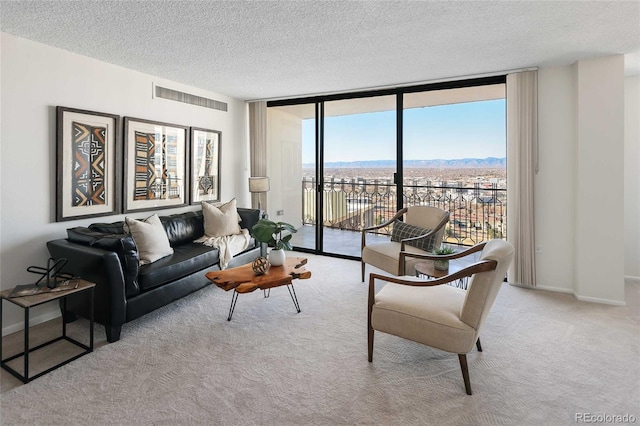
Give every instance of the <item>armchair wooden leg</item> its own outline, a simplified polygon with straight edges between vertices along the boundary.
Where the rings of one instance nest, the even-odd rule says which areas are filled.
[[[362,282],[365,282],[365,262],[363,261],[361,261],[361,276]]]
[[[374,331],[370,323],[368,326],[368,362],[372,362],[373,351],[374,337]]]
[[[469,376],[467,363],[466,354],[458,354],[460,364],[462,371],[466,392],[468,395],[472,395]]]
[[[372,326],[372,309],[375,301],[374,296],[374,277],[370,274],[368,293],[368,310],[367,314],[368,338],[368,361],[372,362],[373,351],[374,339],[374,330]]]
[[[481,343],[479,337],[476,342],[476,346],[478,351],[481,352],[482,352],[482,348]]]

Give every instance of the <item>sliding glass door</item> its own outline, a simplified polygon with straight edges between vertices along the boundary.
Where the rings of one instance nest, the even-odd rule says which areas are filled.
[[[393,179],[397,171],[396,130],[396,95],[371,97],[324,102],[323,154],[322,183],[319,188],[322,193],[316,195],[323,198],[321,249],[325,253],[356,257],[360,256],[360,231],[365,227],[377,224],[388,218],[388,211],[396,211],[397,189]]]
[[[316,251],[316,196],[317,154],[316,127],[318,123],[315,103],[303,103],[299,104],[267,108],[268,172],[271,182],[271,188],[268,194],[267,213],[270,220],[290,223],[298,229],[292,240],[293,246],[305,250]]]
[[[365,227],[385,222],[401,207],[413,205],[432,205],[449,211],[452,218],[446,229],[446,243],[470,245],[493,238],[504,238],[506,222],[506,143],[505,80],[503,76],[459,82],[452,82],[368,92],[269,102],[267,118],[269,155],[268,168],[271,179],[271,190],[268,195],[268,213],[272,220],[290,222],[299,229],[291,241],[298,250],[352,258],[360,257],[360,231]],[[388,239],[390,230],[383,228],[377,238]]]
[[[494,238],[503,238],[506,227],[506,119],[505,84],[495,84],[445,90],[408,93],[404,95],[403,126],[403,202],[404,206],[417,205],[429,205],[450,211],[450,220],[445,229],[445,243],[471,245]]]

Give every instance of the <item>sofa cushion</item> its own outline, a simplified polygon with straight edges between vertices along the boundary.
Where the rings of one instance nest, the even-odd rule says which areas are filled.
[[[107,223],[96,223],[89,225],[89,229],[93,231],[100,232],[104,234],[124,234],[126,233],[124,229],[125,223],[124,221],[117,221],[119,222]]]
[[[218,249],[194,243],[186,243],[178,246],[174,248],[174,253],[153,263],[141,266],[139,274],[138,281],[141,291],[148,290],[191,274],[198,271],[214,265],[219,262],[219,254]]]
[[[85,227],[76,227],[67,229],[68,240],[78,244],[96,247],[102,249],[116,252],[121,264],[124,276],[126,297],[131,297],[139,294],[139,289],[137,280],[139,269],[139,260],[138,251],[132,236],[125,234],[106,234],[94,231]]]
[[[238,214],[236,206],[236,200],[235,198],[220,207],[204,202],[202,203],[202,207],[204,219],[204,234],[209,237],[221,237],[231,235],[240,234],[240,229],[239,222],[241,218]]]
[[[166,232],[157,214],[155,214],[143,221],[127,217],[125,220],[129,232],[132,236],[137,246],[141,265],[154,262],[173,253],[173,249],[170,245]]]
[[[162,223],[169,240],[170,245],[174,247],[181,244],[188,243],[204,235],[204,228],[202,211],[192,211],[189,212],[159,217]]]
[[[94,231],[85,227],[75,227],[67,229],[68,241],[89,246],[98,240],[110,234]]]

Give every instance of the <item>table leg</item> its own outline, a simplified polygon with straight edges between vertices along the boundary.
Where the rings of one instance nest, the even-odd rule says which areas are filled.
[[[4,299],[0,299],[0,362],[1,364],[3,359],[2,354],[2,333],[1,333],[3,321],[2,320],[2,303]]]
[[[89,348],[90,346],[90,352],[92,352],[94,347],[94,301],[95,293],[94,295],[95,287],[95,286],[90,289],[90,305],[91,303],[90,310],[90,343]],[[63,322],[64,324],[64,319]]]
[[[298,313],[302,312],[301,311],[298,300],[297,299],[294,287],[292,283],[290,284],[288,284],[287,287],[292,298],[294,304]],[[293,289],[293,293],[292,291]]]
[[[29,348],[29,312],[30,310],[28,306],[23,310],[25,311],[24,318],[24,374],[24,378],[23,382],[26,384],[29,380],[28,368]]]
[[[65,319],[66,309],[66,304],[67,296],[63,297],[62,297],[61,301],[62,307],[62,336],[65,337],[66,337],[66,323]]]
[[[239,293],[234,289],[233,295],[232,296],[232,300],[229,313],[227,320],[230,321],[232,317],[234,311],[238,296]]]

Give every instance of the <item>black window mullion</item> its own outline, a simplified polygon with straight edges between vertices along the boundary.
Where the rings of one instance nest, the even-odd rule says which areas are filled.
[[[323,227],[324,219],[323,214],[324,210],[323,206],[324,202],[323,192],[324,188],[324,102],[316,102],[316,182],[317,184],[315,189],[316,199],[316,252],[321,253],[323,250]]]
[[[461,88],[506,83],[506,75],[499,75],[497,76],[485,77],[462,80],[448,81],[411,86],[358,92],[336,94],[277,100],[267,101],[267,107],[273,107],[295,105],[331,101],[390,95],[394,95],[398,93],[410,93]]]
[[[396,94],[396,141],[397,145],[395,182],[397,199],[397,210],[403,209],[403,129],[403,91]]]

